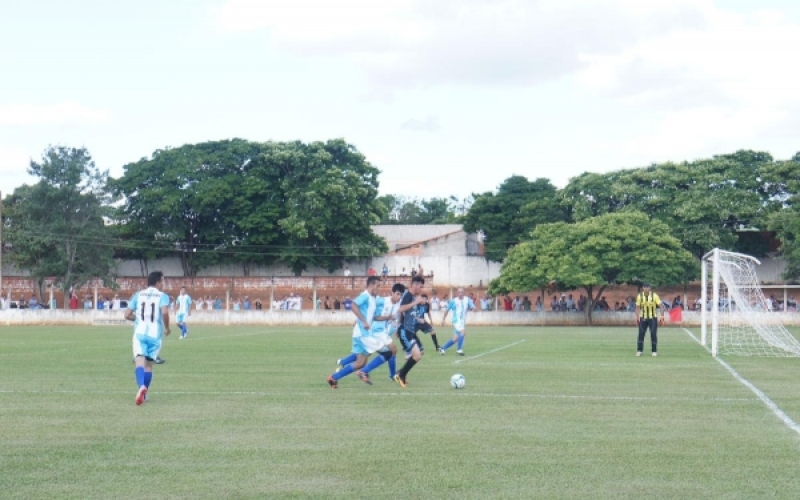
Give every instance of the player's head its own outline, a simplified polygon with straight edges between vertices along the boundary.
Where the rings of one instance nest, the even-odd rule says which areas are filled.
[[[366,281],[366,288],[370,293],[374,296],[380,283],[380,279],[376,276],[369,276]]]
[[[186,293],[186,288],[185,286],[181,286],[180,290],[180,294],[183,295],[187,294]]]
[[[147,281],[149,287],[158,287],[162,284],[163,278],[163,272],[159,271],[154,271],[149,274]]]
[[[457,295],[459,299],[463,299],[464,297],[465,289],[460,287],[460,288],[457,289]]]
[[[428,300],[428,296],[426,294],[422,294],[421,297],[423,299],[423,303],[426,303]]]
[[[415,275],[411,280],[411,285],[410,283],[409,291],[414,295],[418,295],[422,289],[424,285],[425,281],[423,277],[419,275]]]
[[[642,284],[642,288],[644,292],[648,292],[651,290],[651,286],[650,283],[646,282]]]

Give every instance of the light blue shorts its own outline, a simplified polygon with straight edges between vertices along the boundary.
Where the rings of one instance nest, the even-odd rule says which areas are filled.
[[[185,313],[179,313],[176,315],[176,319],[177,323],[185,323],[187,316]]]
[[[145,335],[133,335],[133,351],[134,357],[139,356],[143,356],[151,360],[157,359],[162,344],[161,339],[156,338]]]

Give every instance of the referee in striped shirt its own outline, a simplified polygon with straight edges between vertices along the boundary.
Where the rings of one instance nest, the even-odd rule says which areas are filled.
[[[635,315],[638,327],[638,335],[636,356],[642,356],[645,335],[648,328],[650,329],[652,356],[657,356],[657,329],[659,324],[664,325],[664,309],[662,305],[660,297],[652,291],[649,283],[643,283],[642,290],[637,296],[636,301]]]

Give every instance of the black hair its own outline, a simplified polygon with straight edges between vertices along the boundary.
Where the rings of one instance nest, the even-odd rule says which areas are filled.
[[[405,292],[406,288],[403,284],[399,283],[395,283],[397,284],[394,284],[391,290],[393,294],[394,293],[398,292],[403,293]]]
[[[414,283],[419,283],[424,285],[425,281],[424,277],[423,277],[420,275],[416,275],[412,277],[411,281],[412,285]]]
[[[425,294],[421,294],[421,297],[426,299],[429,297]]]
[[[367,287],[371,286],[372,284],[380,281],[380,278],[376,276],[369,276],[366,281]]]
[[[163,278],[163,272],[159,271],[153,271],[155,272],[151,272],[148,276],[147,282],[150,287],[154,286],[160,282]]]

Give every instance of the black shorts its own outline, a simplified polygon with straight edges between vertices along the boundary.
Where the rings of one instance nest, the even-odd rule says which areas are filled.
[[[417,337],[416,332],[409,332],[402,328],[397,331],[398,338],[404,351],[408,354],[413,348],[415,344],[422,350],[422,346]]]
[[[428,323],[418,323],[417,329],[418,333],[420,331],[427,334],[433,333],[434,329],[432,325]]]

